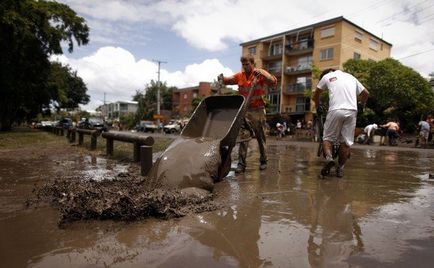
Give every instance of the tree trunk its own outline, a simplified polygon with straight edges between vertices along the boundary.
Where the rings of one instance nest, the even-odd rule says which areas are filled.
[[[10,104],[5,101],[1,101],[0,104],[0,131],[7,131],[11,130],[12,124],[14,121],[17,109]]]

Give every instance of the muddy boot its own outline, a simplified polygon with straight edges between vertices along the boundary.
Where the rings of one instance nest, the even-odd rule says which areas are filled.
[[[239,173],[237,174],[241,173],[244,173],[245,171],[245,166],[244,166],[240,164],[238,164],[236,170],[235,168],[235,173]]]
[[[330,169],[335,166],[335,162],[332,157],[327,157],[326,159],[326,163],[324,167],[322,168],[321,172],[321,176],[329,176],[330,174]]]
[[[267,167],[267,162],[266,161],[262,161],[261,160],[259,169],[261,170],[265,170]]]
[[[336,175],[338,178],[342,178],[343,176],[343,167],[338,166],[336,169]]]

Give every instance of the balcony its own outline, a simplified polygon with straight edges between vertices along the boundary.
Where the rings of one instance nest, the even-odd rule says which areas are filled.
[[[262,60],[265,61],[281,60],[282,58],[282,53],[278,53],[270,55],[268,52],[262,54]]]
[[[310,64],[303,64],[295,66],[288,66],[285,71],[286,74],[291,75],[307,73],[310,73],[312,70],[312,63],[308,63]]]
[[[303,94],[304,94],[305,91],[312,88],[312,84],[310,83],[296,83],[294,84],[289,84],[284,92],[284,94],[288,95]]]
[[[279,66],[278,68],[268,68],[267,72],[268,71],[271,75],[272,74],[277,77],[280,77],[282,72],[282,70]]]
[[[289,44],[285,46],[285,54],[289,56],[301,55],[302,54],[312,53],[313,51],[313,39],[308,39],[310,40],[303,40],[298,42],[294,42]]]

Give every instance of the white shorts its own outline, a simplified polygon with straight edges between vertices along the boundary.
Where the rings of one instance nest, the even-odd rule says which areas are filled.
[[[357,110],[347,110],[341,109],[339,110],[333,110],[328,112],[324,126],[323,139],[329,141],[333,142],[338,141],[341,143],[345,143],[350,147],[354,142],[354,133],[356,124],[357,114]]]
[[[428,140],[429,136],[429,131],[427,130],[421,130],[419,135],[426,140]]]

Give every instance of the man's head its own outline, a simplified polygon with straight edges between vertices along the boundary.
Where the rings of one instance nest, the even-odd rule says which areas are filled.
[[[243,69],[247,72],[248,72],[252,71],[255,65],[255,61],[253,57],[254,56],[248,55],[246,56],[242,56],[240,59]]]
[[[320,80],[322,79],[324,75],[328,74],[328,73],[336,71],[337,70],[332,68],[328,68],[324,70],[323,71],[320,76]]]

